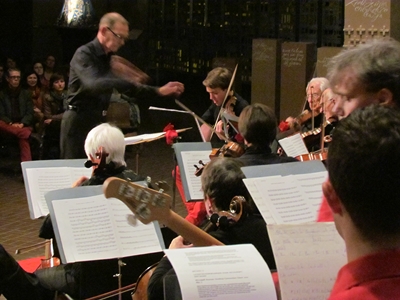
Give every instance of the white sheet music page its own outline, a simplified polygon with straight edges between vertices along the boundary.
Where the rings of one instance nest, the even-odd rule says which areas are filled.
[[[318,219],[317,218],[321,203],[323,194],[322,193],[322,184],[328,176],[328,171],[321,171],[323,172],[318,172],[301,174],[293,175],[297,180],[300,184],[301,187],[307,196],[307,200],[310,205],[315,213],[315,217],[314,220]]]
[[[296,156],[309,153],[302,138],[300,133],[298,133],[280,140],[279,139],[279,143],[285,152],[287,156],[296,157]]]
[[[193,165],[202,166],[198,164],[200,160],[205,164],[210,161],[209,157],[210,153],[209,149],[205,151],[182,151],[181,153],[183,164],[185,170],[185,174],[188,185],[190,199],[202,200],[204,197],[203,192],[201,186],[201,176],[197,177],[195,174],[196,169]]]
[[[61,240],[67,262],[107,259],[141,254],[153,252],[162,251],[162,249],[155,230],[155,223],[149,223],[147,226],[139,222],[134,226],[130,225],[127,220],[127,215],[132,214],[128,207],[120,201],[115,199],[106,199],[103,194],[81,198],[52,201],[52,203]]]
[[[282,298],[284,300],[305,299],[303,300],[327,299],[335,281],[339,270],[347,261],[345,246],[344,241],[336,231],[334,223],[328,223],[286,224],[269,224],[267,227],[274,254],[277,267]]]
[[[276,293],[270,270],[260,254],[253,245],[247,244],[238,245],[207,247],[198,247],[168,250],[164,250],[173,266],[179,281],[182,295],[182,299],[205,299],[209,300],[216,299],[242,300],[243,299],[255,300],[264,299],[276,299]]]
[[[244,178],[243,180],[246,186],[246,187],[255,203],[263,218],[267,224],[275,224],[277,223],[270,211],[268,202],[264,201],[263,198],[262,194],[255,183],[260,178]],[[278,176],[276,177],[280,177],[282,176]],[[272,177],[267,177],[269,178],[273,177],[271,176]]]
[[[301,187],[297,179],[291,175],[286,176],[279,176],[256,178],[255,183],[262,197],[263,204],[259,203],[255,199],[257,207],[265,204],[278,224],[291,223],[298,223],[311,222],[315,221],[315,213],[312,207],[307,200],[307,195]]]
[[[50,167],[48,168],[27,168],[26,171],[30,189],[30,198],[32,202],[33,212],[34,218],[38,218],[47,215],[49,212],[46,201],[44,196],[47,192],[59,189],[70,188],[74,182],[82,176],[90,177],[93,169],[70,167]]]

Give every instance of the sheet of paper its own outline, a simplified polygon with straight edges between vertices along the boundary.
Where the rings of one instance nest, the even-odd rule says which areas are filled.
[[[70,167],[51,167],[47,168],[26,168],[27,179],[29,183],[30,191],[30,198],[32,202],[33,212],[34,218],[38,218],[47,215],[49,211],[44,195],[49,191],[71,187],[73,182],[75,182],[81,176],[91,177],[92,169],[81,167],[82,168]]]
[[[337,273],[347,260],[344,241],[336,231],[334,223],[309,223],[305,224],[269,224],[267,227],[277,266],[282,298],[283,300],[306,299],[327,299],[336,279]]]
[[[268,203],[265,201],[263,201],[263,197],[259,190],[258,189],[256,184],[254,183],[260,178],[244,178],[243,180],[246,186],[246,187],[255,203],[263,218],[267,224],[273,224],[277,223],[270,211]]]
[[[328,171],[323,171],[321,172],[303,174],[292,175],[299,182],[301,187],[307,195],[307,200],[315,212],[315,216],[314,220],[316,220],[321,203],[322,199],[322,184],[328,176]]]
[[[246,299],[276,299],[276,293],[270,271],[267,265],[253,245],[245,244],[239,245],[208,247],[199,247],[169,250],[165,251],[177,275],[181,289],[182,299],[208,299],[206,300],[219,299],[239,300]]]
[[[258,178],[255,180],[255,184],[259,192],[262,196],[262,203],[258,203],[255,199],[257,207],[265,205],[267,206],[274,219],[276,220],[277,224],[292,223],[302,223],[315,221],[315,213],[312,207],[307,200],[307,195],[301,187],[299,182],[291,175],[278,177],[280,176]]]
[[[279,139],[279,143],[285,152],[287,156],[296,157],[296,156],[309,153],[302,138],[300,133],[287,137],[280,140]]]
[[[211,151],[206,150],[204,151],[182,151],[181,154],[184,167],[186,171],[186,178],[188,185],[190,199],[197,199],[199,200],[204,198],[203,192],[201,188],[201,177],[194,174],[196,170],[194,166],[195,165],[199,166],[200,159],[205,164],[210,161],[209,156]]]
[[[59,234],[63,248],[66,262],[71,262],[114,258],[137,255],[154,252],[163,251],[155,229],[158,224],[153,222],[145,225],[138,221],[134,226],[128,223],[127,216],[132,214],[126,205],[122,202],[116,199],[107,199],[102,195],[97,195],[81,198],[58,200],[52,201],[55,216]]]
[[[163,136],[164,134],[165,136],[165,132],[159,132],[157,133],[144,134],[140,135],[134,136],[124,138],[125,141],[125,145],[130,145],[135,144],[142,141],[152,140]]]

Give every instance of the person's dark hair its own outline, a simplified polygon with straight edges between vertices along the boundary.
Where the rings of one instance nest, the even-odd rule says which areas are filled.
[[[238,126],[239,132],[248,143],[252,143],[254,147],[268,147],[272,143],[275,138],[277,131],[277,121],[274,113],[272,109],[265,105],[260,103],[255,103],[244,108],[239,117]]]
[[[232,74],[230,70],[226,68],[221,67],[217,67],[210,71],[207,76],[203,83],[204,86],[214,89],[216,88],[220,88],[224,90],[228,89],[232,76]]]
[[[400,77],[400,43],[394,40],[372,39],[366,43],[350,49],[344,50],[330,60],[328,67],[328,79],[333,87],[340,79],[340,72],[347,68],[353,71],[368,93],[375,93],[384,88],[390,90],[393,94],[394,101],[400,106],[400,87],[399,83]]]
[[[30,75],[35,74],[37,78],[37,85],[40,89],[41,88],[41,84],[40,77],[33,68],[28,68],[28,69],[24,71],[23,77],[23,81],[21,81],[24,87],[29,87],[29,85],[27,83],[27,79]]]
[[[50,78],[49,83],[49,89],[52,90],[53,90],[53,85],[55,81],[63,79],[64,80],[65,80],[65,76],[63,74],[56,72],[57,73],[53,73]]]
[[[395,109],[383,106],[372,105],[355,111],[348,117],[340,122],[333,134],[333,139],[329,149],[328,161],[329,177],[333,187],[349,214],[355,225],[366,239],[376,242],[400,234],[400,178],[399,174],[400,166],[400,112]]]
[[[201,177],[203,193],[212,199],[213,199],[216,207],[220,210],[229,210],[229,205],[233,197],[238,196],[243,196],[249,201],[250,198],[246,187],[242,179],[245,177],[241,169],[242,165],[240,162],[232,158],[223,158],[215,158],[209,163],[205,167]]]

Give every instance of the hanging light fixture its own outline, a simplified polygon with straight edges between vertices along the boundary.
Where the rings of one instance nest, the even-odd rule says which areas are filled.
[[[61,13],[57,21],[57,25],[62,27],[75,28],[92,28],[98,26],[94,10],[92,4],[90,0],[65,0]]]

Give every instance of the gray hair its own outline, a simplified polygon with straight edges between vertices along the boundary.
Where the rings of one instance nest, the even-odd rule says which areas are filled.
[[[306,90],[307,90],[309,86],[313,83],[319,83],[319,88],[320,86],[321,94],[325,90],[330,87],[330,84],[328,79],[324,77],[314,77],[316,78],[312,78],[307,85]]]
[[[374,39],[358,46],[341,52],[330,60],[328,67],[328,78],[333,86],[340,80],[339,73],[347,68],[352,70],[355,74],[368,93],[375,93],[384,88],[390,90],[393,94],[394,101],[399,105],[400,97],[399,83],[400,73],[400,43],[394,40],[390,40]]]
[[[107,123],[104,123],[97,126],[91,130],[88,134],[86,138],[84,147],[86,154],[90,159],[90,154],[92,157],[96,157],[96,152],[98,152],[100,147],[103,147],[103,150],[109,154],[106,158],[106,163],[114,162],[118,166],[126,166],[126,163],[124,159],[125,151],[125,145],[124,136],[120,129]]]

